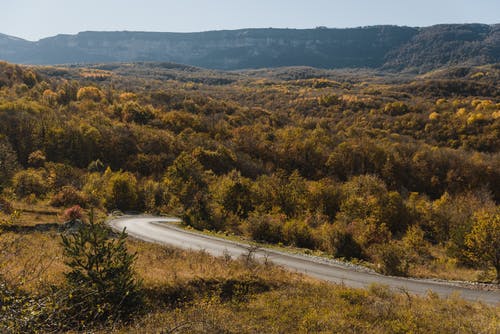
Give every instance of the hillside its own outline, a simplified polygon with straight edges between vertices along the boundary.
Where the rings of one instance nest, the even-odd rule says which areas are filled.
[[[301,66],[227,72],[165,62],[53,66],[23,66],[0,62],[0,332],[17,333],[80,331],[103,333],[258,333],[265,332],[288,333],[346,332],[363,333],[498,333],[499,307],[464,302],[458,295],[442,300],[433,292],[421,297],[375,285],[363,291],[322,283],[283,270],[268,261],[257,262],[253,247],[241,259],[226,252],[222,258],[211,258],[207,252],[185,252],[111,234],[104,225],[94,223],[84,212],[95,212],[96,223],[111,212],[141,212],[181,217],[185,228],[261,246],[346,261],[389,275],[474,282],[475,288],[499,290],[500,267],[497,261],[500,231],[500,66],[494,64],[478,66],[451,66],[420,75],[391,73],[372,69],[320,69]],[[65,227],[76,228],[76,237],[60,237]],[[80,268],[82,256],[93,265]],[[4,37],[22,48],[26,43]]]
[[[322,68],[366,68],[403,71],[423,72],[445,66],[462,64],[475,65],[500,62],[500,25],[467,24],[463,25],[440,25],[423,28],[388,26],[378,26],[342,29],[248,29],[229,31],[215,31],[195,33],[120,32],[82,32],[75,35],[60,35],[43,39],[36,42],[30,42],[0,34],[0,58],[11,62],[29,64],[98,63],[148,61],[174,62],[213,69],[227,70],[292,66],[308,66]]]

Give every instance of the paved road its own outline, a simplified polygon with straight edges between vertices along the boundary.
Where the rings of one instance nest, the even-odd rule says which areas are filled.
[[[431,290],[444,298],[454,293],[459,293],[462,298],[472,301],[480,301],[490,304],[500,304],[500,291],[488,291],[471,289],[449,283],[430,280],[413,279],[385,276],[352,266],[324,259],[293,254],[266,249],[259,249],[255,254],[256,258],[262,259],[266,258],[276,264],[291,270],[306,274],[329,282],[342,283],[348,286],[358,288],[364,288],[373,283],[384,284],[395,290],[404,289],[410,293],[423,295]],[[113,219],[108,222],[113,229],[120,231],[126,228],[127,233],[132,236],[145,241],[169,245],[185,249],[204,250],[215,256],[230,255],[234,258],[248,253],[249,246],[247,245],[180,229],[167,223],[178,222],[177,218],[138,216],[125,216]]]

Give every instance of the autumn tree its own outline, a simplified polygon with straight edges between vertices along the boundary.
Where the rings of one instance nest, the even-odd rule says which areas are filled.
[[[474,221],[471,232],[465,236],[465,244],[468,250],[467,254],[470,259],[476,263],[493,266],[496,271],[496,277],[497,281],[500,281],[500,210],[497,206],[496,212],[479,211],[474,216]]]
[[[39,170],[31,169],[23,170],[16,173],[13,178],[13,185],[16,195],[21,198],[25,197],[32,194],[36,196],[40,196],[45,194],[48,190],[47,178],[44,172]]]
[[[186,152],[182,152],[175,160],[172,165],[168,167],[164,179],[164,183],[170,207],[180,209],[186,223],[200,229],[205,228],[211,228],[210,223],[210,217],[208,205],[208,184],[205,179],[205,173],[201,164],[194,156]]]
[[[104,98],[104,94],[103,93],[99,88],[91,86],[87,86],[79,89],[76,96],[78,100],[90,100],[95,102],[99,102],[100,101]]]
[[[136,178],[133,174],[126,172],[119,172],[112,175],[108,183],[106,190],[106,206],[110,209],[119,209],[124,211],[136,209],[138,202],[137,182]]]
[[[213,194],[215,202],[222,207],[224,211],[233,213],[234,214],[241,218],[247,218],[249,213],[253,208],[252,198],[251,181],[241,176],[239,172],[233,170],[233,171],[224,176],[220,177],[215,183],[213,187]]]
[[[9,183],[12,176],[18,167],[17,156],[11,145],[6,137],[0,135],[0,190],[4,187]]]

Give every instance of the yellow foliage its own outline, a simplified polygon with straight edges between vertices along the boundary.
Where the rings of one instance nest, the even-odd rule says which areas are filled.
[[[57,93],[56,93],[49,89],[46,89],[43,93],[43,98],[46,102],[50,104],[55,104],[53,103],[57,102],[57,97],[58,97]]]
[[[429,115],[429,120],[434,121],[434,120],[438,120],[440,116],[437,112],[434,112]]]
[[[112,72],[108,71],[101,70],[95,69],[85,69],[80,72],[81,77],[99,80],[104,80],[112,76]]]
[[[457,110],[456,115],[456,116],[461,117],[467,115],[467,112],[465,108],[461,108]]]
[[[490,106],[494,104],[493,103],[491,100],[484,100],[482,101],[476,105],[476,110],[482,110],[486,109]]]
[[[119,97],[121,101],[128,101],[135,100],[137,99],[137,95],[134,93],[130,92],[121,93]]]
[[[481,72],[478,72],[470,76],[471,79],[479,79],[485,76],[485,73]]]
[[[437,100],[436,103],[437,106],[440,106],[447,103],[449,101],[445,100],[447,99],[441,98]]]
[[[472,125],[472,124],[480,122],[485,120],[485,118],[484,114],[480,113],[475,113],[477,114],[472,114],[468,117],[467,122],[468,125]]]
[[[83,87],[78,90],[77,95],[77,99],[80,100],[92,100],[96,102],[98,102],[104,98],[104,95],[101,90],[95,87],[91,86],[86,86],[88,87]]]

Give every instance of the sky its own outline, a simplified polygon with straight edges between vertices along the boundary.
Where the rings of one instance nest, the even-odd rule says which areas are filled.
[[[6,34],[30,40],[34,40],[59,34],[74,34],[81,31],[141,31],[186,32],[248,28],[313,28],[319,26],[338,28],[385,24],[413,26],[427,26],[440,23],[500,23],[500,0],[307,0],[141,0],[0,0],[0,33]]]

